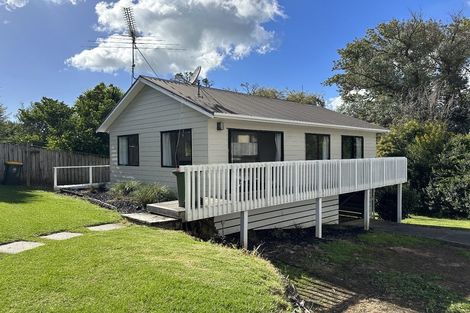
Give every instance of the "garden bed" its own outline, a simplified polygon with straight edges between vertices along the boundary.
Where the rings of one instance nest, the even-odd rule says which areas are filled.
[[[93,203],[109,209],[111,209],[123,214],[143,212],[145,209],[145,205],[138,202],[128,197],[117,198],[108,190],[84,189],[63,189],[62,192],[76,196],[81,197]]]
[[[111,209],[123,214],[136,213],[144,211],[147,204],[173,200],[177,199],[174,194],[167,186],[158,184],[159,183],[148,184],[135,181],[127,181],[113,184],[109,189],[103,186],[98,188],[78,189],[62,189],[62,192],[83,198],[93,203],[109,209]]]

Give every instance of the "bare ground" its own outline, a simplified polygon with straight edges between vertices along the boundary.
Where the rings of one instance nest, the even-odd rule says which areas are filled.
[[[271,260],[293,283],[306,305],[316,312],[447,312],[470,312],[470,248],[454,245],[434,240],[372,231],[368,233],[356,228],[335,227],[327,229],[325,239],[320,240],[314,239],[314,230],[264,231],[253,233],[254,245],[261,245],[259,249],[263,256]]]

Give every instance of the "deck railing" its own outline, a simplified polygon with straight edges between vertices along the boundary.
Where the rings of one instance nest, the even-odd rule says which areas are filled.
[[[342,160],[298,161],[200,165],[181,166],[179,170],[185,173],[185,200],[186,220],[190,221],[270,206],[337,195],[347,193],[403,183],[407,182],[407,159],[403,157],[377,158]]]
[[[110,165],[88,165],[84,166],[63,166],[53,167],[53,185],[55,191],[62,188],[84,188],[93,186],[109,182],[109,169]],[[64,176],[68,174],[67,171],[73,171],[78,172],[78,177],[77,175],[73,176],[77,182],[72,184],[68,183],[68,184],[59,183],[61,175]],[[94,171],[94,169],[104,169],[99,171]],[[105,169],[106,173],[103,172]]]

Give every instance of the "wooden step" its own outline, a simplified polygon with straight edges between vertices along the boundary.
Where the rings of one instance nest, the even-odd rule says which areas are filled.
[[[181,219],[179,219],[150,213],[144,212],[142,213],[138,213],[122,214],[122,216],[131,221],[139,224],[143,224],[151,226],[155,226],[164,228],[173,229],[181,229]]]
[[[150,204],[148,204],[146,208],[148,212],[177,219],[180,219],[184,221],[185,215],[185,209],[181,207],[180,208],[177,200],[174,201],[172,201]]]

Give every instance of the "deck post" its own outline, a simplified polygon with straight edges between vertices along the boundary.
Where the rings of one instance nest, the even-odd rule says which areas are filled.
[[[371,195],[371,191],[370,189],[366,189],[364,193],[364,212],[363,216],[364,220],[364,230],[369,230],[370,226],[370,215]]]
[[[397,187],[397,223],[401,223],[402,219],[402,184],[398,184]]]
[[[315,227],[315,237],[318,238],[322,238],[322,198],[317,198],[315,208],[316,206]]]
[[[243,249],[247,249],[248,247],[248,211],[241,211],[240,214],[240,243]]]

